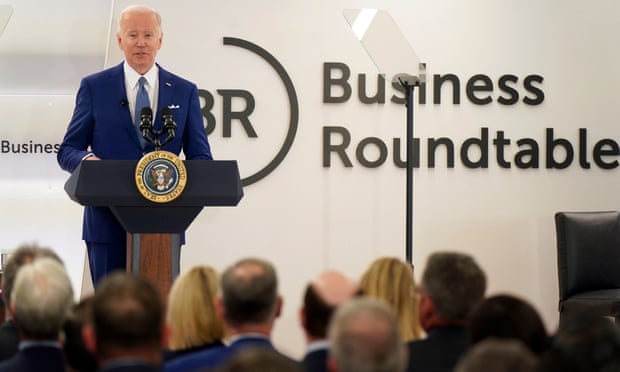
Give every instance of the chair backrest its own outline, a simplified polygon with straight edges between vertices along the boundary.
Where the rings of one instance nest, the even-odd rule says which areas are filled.
[[[555,214],[560,302],[577,293],[595,290],[620,288],[620,211],[594,211],[592,212],[559,212]]]

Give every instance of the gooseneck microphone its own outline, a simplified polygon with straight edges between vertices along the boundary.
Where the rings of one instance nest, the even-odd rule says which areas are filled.
[[[171,109],[168,107],[164,107],[160,112],[163,122],[163,131],[167,131],[167,136],[165,140],[161,144],[162,146],[167,143],[171,141],[175,136],[175,131],[178,125],[174,121],[173,115]]]
[[[148,141],[149,132],[151,132],[153,127],[153,115],[151,107],[143,107],[140,112],[140,123],[139,128],[142,133],[143,137]]]
[[[174,139],[177,126],[174,120],[172,110],[168,107],[164,107],[160,112],[163,124],[160,129],[155,129],[153,122],[153,113],[150,107],[144,107],[140,112],[140,123],[139,128],[145,140],[154,145],[156,151],[160,150],[162,146]],[[166,138],[162,141],[160,140],[160,136],[166,132]]]

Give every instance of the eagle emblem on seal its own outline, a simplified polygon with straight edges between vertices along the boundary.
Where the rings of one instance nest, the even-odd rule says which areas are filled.
[[[150,174],[153,188],[159,191],[164,191],[168,189],[174,182],[174,178],[171,173],[173,173],[171,169],[165,165],[161,165],[154,167],[150,170]]]
[[[183,162],[176,154],[166,151],[154,151],[145,155],[138,161],[135,171],[135,179],[138,192],[147,199],[153,202],[160,203],[167,203],[172,201],[179,197],[184,190],[187,178],[187,171]]]

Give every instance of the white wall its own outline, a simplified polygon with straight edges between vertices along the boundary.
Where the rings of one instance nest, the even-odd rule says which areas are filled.
[[[160,10],[164,19],[164,43],[158,59],[162,66],[187,77],[215,95],[216,130],[209,137],[217,159],[238,159],[243,178],[255,173],[273,158],[284,140],[290,114],[286,92],[274,69],[252,52],[223,44],[223,37],[241,38],[264,48],[284,66],[295,87],[299,104],[299,125],[293,146],[283,162],[267,177],[245,188],[245,196],[237,208],[215,208],[203,211],[190,228],[182,255],[182,271],[202,262],[221,269],[243,256],[260,256],[274,261],[281,279],[286,308],[274,334],[276,344],[293,355],[303,353],[303,338],[296,319],[305,282],[326,268],[338,268],[357,278],[373,258],[383,255],[404,256],[405,171],[392,164],[392,139],[405,137],[405,107],[392,103],[364,105],[357,98],[357,74],[367,75],[369,94],[374,92],[377,70],[341,14],[347,8],[380,7],[390,13],[421,60],[427,63],[428,76],[454,74],[461,79],[461,104],[452,105],[449,87],[443,87],[441,104],[431,104],[431,90],[427,92],[427,104],[415,106],[415,136],[422,140],[422,166],[414,172],[414,261],[418,278],[428,253],[439,250],[457,250],[471,253],[480,261],[489,276],[489,293],[508,292],[526,297],[537,306],[551,331],[557,324],[557,278],[553,214],[560,210],[620,209],[613,191],[619,187],[618,169],[603,170],[592,161],[592,148],[598,140],[619,138],[617,94],[619,53],[616,44],[620,5],[612,1],[467,1],[314,1],[290,0],[206,2],[184,1],[146,1]],[[69,120],[80,75],[121,61],[114,39],[115,17],[128,2],[62,0],[67,11],[52,14],[57,4],[42,4],[32,0],[12,1],[13,15],[0,39],[0,63],[14,63],[0,72],[0,107],[5,116],[0,125],[0,139],[14,143],[59,143]],[[81,286],[84,255],[80,239],[81,209],[66,197],[61,187],[67,175],[58,170],[54,154],[16,154],[1,152],[0,156],[2,248],[11,248],[26,240],[53,246],[66,259],[76,286]],[[242,89],[251,92],[257,103],[250,120],[259,137],[249,139],[235,122],[231,138],[222,137],[222,99],[217,89]],[[505,149],[505,158],[513,167],[501,168],[495,158],[495,146],[490,142],[488,169],[467,169],[460,160],[459,147],[467,138],[479,136],[482,127],[488,128],[491,141],[500,130],[512,141]],[[577,146],[579,128],[587,129],[587,155],[592,168],[583,170],[577,157],[567,169],[545,169],[545,128]],[[345,103],[323,103],[323,63],[344,62],[352,71],[353,97]],[[516,75],[520,99],[533,93],[522,86],[528,75],[542,75],[544,82],[534,85],[545,94],[540,105],[501,105],[495,100],[508,94],[497,89],[497,81],[505,74]],[[323,128],[331,126],[346,128],[353,140],[348,152],[354,167],[348,168],[334,155],[330,168],[322,165]],[[366,137],[378,137],[390,148],[387,162],[378,168],[365,168],[355,159],[355,146]],[[440,151],[435,169],[426,166],[426,139],[448,137],[456,144],[455,168],[447,168]],[[491,77],[494,88],[489,105],[473,105],[465,95],[466,80],[479,73]],[[519,169],[514,162],[519,139],[532,138],[540,145],[540,168]],[[31,78],[32,72],[44,69],[45,84]],[[378,156],[373,146],[365,151],[368,160]],[[559,161],[565,154],[559,147],[554,154]],[[240,111],[244,104],[236,99],[233,108]],[[399,93],[387,86],[388,97]],[[618,156],[605,157],[609,163]]]

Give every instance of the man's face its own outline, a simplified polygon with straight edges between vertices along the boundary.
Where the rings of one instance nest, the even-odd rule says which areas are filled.
[[[140,74],[146,73],[154,64],[157,53],[161,46],[162,40],[162,34],[158,24],[156,15],[152,13],[133,12],[135,13],[127,13],[121,21],[121,29],[117,36],[117,40],[120,48],[125,55],[125,59],[130,66]]]

